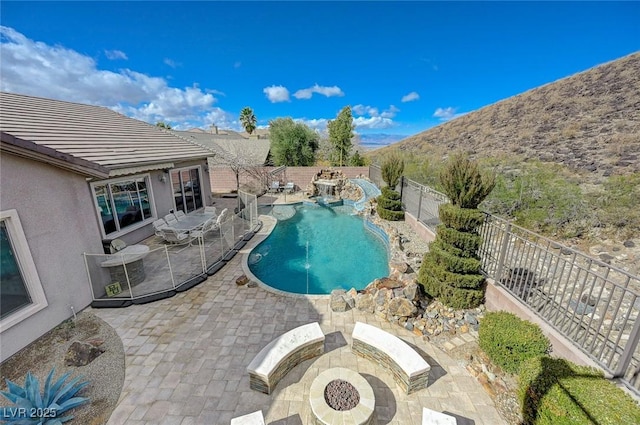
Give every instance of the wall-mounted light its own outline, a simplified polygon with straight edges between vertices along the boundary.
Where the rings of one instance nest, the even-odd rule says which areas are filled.
[[[209,169],[208,165],[206,165],[203,167],[204,171],[204,172],[209,173]]]
[[[165,174],[160,174],[159,177],[159,181],[163,183],[165,183],[167,180],[167,178]]]

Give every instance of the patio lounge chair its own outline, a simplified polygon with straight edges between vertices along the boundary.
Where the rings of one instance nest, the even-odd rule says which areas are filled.
[[[205,206],[204,209],[204,213],[207,214],[211,214],[215,216],[217,210],[215,206]]]
[[[221,211],[220,215],[216,218],[215,222],[209,231],[216,230],[221,230],[221,226],[223,222],[227,220],[228,209],[226,208]]]
[[[284,187],[284,191],[288,193],[292,193],[294,191],[295,187],[294,183],[292,182],[288,182]]]
[[[177,220],[179,221],[185,217],[187,215],[181,210],[179,210],[174,213],[174,214]]]
[[[177,218],[176,217],[173,213],[170,213],[166,215],[165,214],[164,219],[169,226],[170,226],[176,223],[177,222]]]
[[[162,237],[163,235],[161,231],[164,228],[168,227],[168,226],[167,222],[163,219],[159,219],[153,222],[153,224],[154,232],[156,236],[158,236]]]
[[[206,221],[203,225],[202,228],[194,230],[190,232],[190,236],[195,239],[199,238],[203,238],[205,234],[211,231],[216,229],[216,225],[217,221],[216,217],[212,217]]]
[[[175,245],[185,244],[186,246],[182,249],[174,252],[180,252],[189,247],[194,238],[187,232],[183,231],[170,227],[166,227],[162,229],[163,237],[164,241],[170,244]]]
[[[274,193],[276,193],[280,191],[280,183],[279,181],[275,181],[271,183],[271,186],[269,192]]]

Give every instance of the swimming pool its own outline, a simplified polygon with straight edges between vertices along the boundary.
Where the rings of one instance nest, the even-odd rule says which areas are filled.
[[[380,237],[365,228],[362,218],[352,214],[353,208],[345,206],[327,207],[312,205],[292,205],[273,208],[271,214],[279,220],[273,232],[250,253],[248,260],[249,269],[260,280],[271,287],[288,292],[304,294],[328,294],[334,289],[362,289],[373,280],[388,275],[388,248]]]

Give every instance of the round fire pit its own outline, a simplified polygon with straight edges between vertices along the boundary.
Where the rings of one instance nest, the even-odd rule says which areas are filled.
[[[319,374],[311,384],[309,400],[315,424],[329,425],[339,423],[363,425],[373,424],[373,415],[375,404],[375,399],[372,387],[361,375],[349,369],[343,368],[331,368]]]

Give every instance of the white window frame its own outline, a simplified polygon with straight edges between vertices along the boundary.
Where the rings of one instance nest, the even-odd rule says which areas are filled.
[[[203,190],[202,191],[203,185],[204,175],[203,171],[204,171],[202,166],[198,164],[199,165],[192,165],[178,168],[174,168],[169,171],[169,181],[171,188],[173,194],[173,187],[172,172],[177,171],[178,173],[182,173],[182,171],[194,169],[198,169],[199,170],[198,174],[200,182],[201,191],[202,205],[205,206],[205,198]],[[177,210],[177,205],[175,201],[175,196],[172,199],[173,208],[173,212]],[[203,207],[194,210],[195,212]]]
[[[109,237],[110,239],[117,238],[121,236],[143,227],[151,223],[157,219],[157,215],[155,201],[153,195],[152,181],[150,173],[144,173],[146,174],[131,175],[107,180],[103,180],[90,183],[91,191],[93,199],[94,207],[99,225],[101,234],[103,239]],[[95,186],[102,185],[108,185],[114,183],[135,179],[143,177],[147,183],[147,192],[149,197],[149,201],[151,209],[151,217],[133,225],[128,226],[124,229],[113,233],[107,234],[102,224],[102,220],[99,207],[96,196]]]
[[[0,220],[4,221],[16,260],[24,281],[25,286],[32,300],[31,304],[23,307],[6,317],[0,320],[0,332],[3,332],[15,325],[25,320],[48,306],[48,303],[25,235],[16,209],[12,210],[0,211]]]

